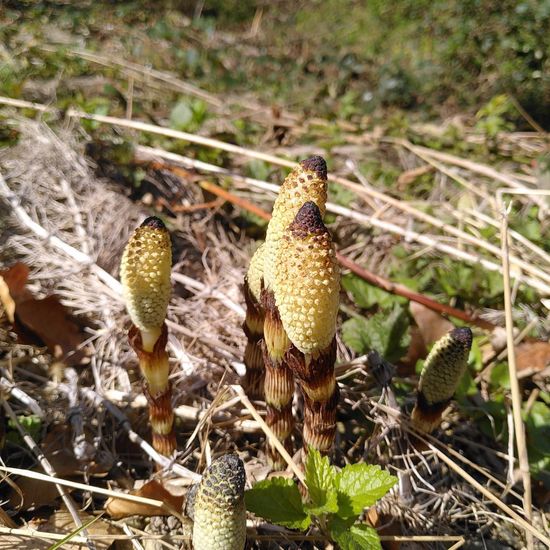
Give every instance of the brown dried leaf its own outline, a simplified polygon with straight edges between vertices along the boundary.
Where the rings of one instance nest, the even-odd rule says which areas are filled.
[[[47,522],[40,524],[39,531],[58,533],[66,535],[76,530],[77,528],[71,515],[66,509],[61,509],[56,511],[48,518]],[[118,535],[123,534],[123,531],[110,523],[100,518],[95,521],[88,526],[87,530],[90,535]],[[94,540],[95,545],[98,550],[111,548],[112,541],[105,539]],[[76,550],[85,549],[86,545],[82,543],[69,542],[63,545],[63,548]],[[94,516],[80,512],[79,515],[83,524],[87,524],[94,519]]]
[[[517,370],[520,371],[530,369],[534,372],[542,371],[546,366],[550,365],[550,343],[543,341],[527,341],[520,344],[516,347],[516,356]]]
[[[55,484],[28,477],[21,477],[16,482],[18,491],[10,490],[9,501],[11,507],[26,511],[31,509],[35,510],[41,507],[52,504],[60,496]],[[69,493],[72,488],[66,488]],[[24,497],[21,503],[21,494]]]
[[[0,270],[0,276],[5,281],[12,299],[16,302],[32,297],[31,293],[26,288],[26,284],[29,274],[29,269],[25,264],[18,262],[11,267],[5,270]]]
[[[154,506],[144,503],[132,502],[118,498],[109,498],[105,506],[107,513],[114,519],[119,519],[134,515],[148,516],[171,515],[168,509]],[[139,489],[131,491],[130,494],[161,501],[165,503],[170,508],[180,512],[183,504],[183,496],[176,496],[168,492],[161,484],[153,479],[145,484]]]
[[[410,301],[410,311],[418,327],[424,343],[426,347],[429,347],[447,333],[454,328],[453,324],[439,314],[421,304]]]
[[[50,295],[43,299],[29,299],[16,304],[16,316],[20,323],[39,337],[56,359],[61,359],[69,365],[75,365],[79,363],[84,355],[83,351],[77,349],[83,340],[79,327],[72,319],[69,313],[56,296]]]

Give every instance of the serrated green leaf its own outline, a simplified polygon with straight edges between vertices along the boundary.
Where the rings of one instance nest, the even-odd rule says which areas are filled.
[[[311,519],[304,509],[298,487],[293,480],[280,477],[271,478],[257,483],[245,493],[245,500],[247,509],[256,515],[276,524],[294,529],[305,530],[311,524]]]
[[[310,448],[308,452],[305,468],[306,484],[308,488],[310,502],[305,505],[305,509],[312,515],[319,515],[329,513],[336,513],[338,509],[337,494],[335,482],[336,478],[336,471],[330,464],[328,457],[322,457],[318,450]]]
[[[342,550],[381,550],[381,545],[379,536],[375,529],[362,523],[361,525],[352,525],[350,529],[339,534],[335,540]]]
[[[386,312],[380,312],[368,320],[368,329],[367,336],[370,343],[370,348],[375,350],[388,361],[395,361],[402,357],[407,350],[410,339],[408,331],[409,327],[409,321],[406,311],[398,305],[395,305],[389,314]]]
[[[396,477],[389,474],[386,470],[382,470],[379,465],[369,465],[364,463],[360,463],[346,466],[336,477],[336,485],[338,494],[339,516],[343,518],[357,516],[362,512],[364,508],[372,505],[379,499],[385,495],[397,481]]]
[[[362,318],[353,318],[344,322],[342,326],[342,337],[345,344],[359,355],[364,354],[368,349],[369,344],[366,335],[368,328],[367,319],[360,317]]]
[[[395,361],[402,357],[407,350],[410,339],[409,332],[409,321],[406,311],[396,304],[390,312],[382,311],[369,318],[355,317],[344,322],[342,328],[342,336],[345,343],[358,354],[362,354],[370,350],[375,350],[388,361]]]

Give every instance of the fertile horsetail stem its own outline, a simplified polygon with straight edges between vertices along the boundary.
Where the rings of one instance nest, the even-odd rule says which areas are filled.
[[[317,155],[300,162],[286,178],[281,187],[273,208],[272,216],[267,229],[264,250],[264,289],[262,293],[262,303],[265,312],[264,335],[264,359],[266,374],[264,389],[267,406],[267,423],[278,437],[290,449],[290,435],[295,422],[292,413],[292,400],[294,392],[294,379],[284,357],[290,348],[290,342],[282,325],[275,301],[272,287],[276,272],[276,256],[283,234],[303,204],[308,201],[314,201],[324,213],[327,194],[327,172],[325,160]],[[283,466],[284,462],[275,449],[268,445],[268,455],[274,467]]]
[[[300,209],[284,233],[277,251],[273,287],[276,305],[285,331],[293,345],[287,356],[288,364],[298,380],[304,399],[304,448],[311,446],[321,451],[329,451],[334,441],[336,425],[336,413],[339,394],[334,372],[336,353],[335,331],[339,304],[340,272],[331,236],[323,223],[320,208],[313,202],[306,202]]]
[[[244,466],[240,458],[234,454],[228,454],[214,460],[204,473],[201,481],[193,494],[192,502],[188,502],[187,510],[192,513],[193,521],[193,550],[243,550],[246,542],[246,514],[244,498],[244,491],[246,478]]]
[[[171,253],[171,242],[169,233],[161,220],[154,216],[146,219],[131,237],[124,251],[121,264],[121,278],[126,306],[133,324],[129,332],[129,340],[138,357],[141,371],[145,380],[144,391],[149,403],[149,415],[152,431],[154,448],[161,454],[170,455],[175,450],[176,444],[173,423],[174,419],[171,401],[171,387],[168,379],[169,373],[168,356],[166,352],[167,336],[167,328],[165,322],[166,312],[171,290],[170,275],[172,258]]]
[[[452,398],[466,369],[469,353],[472,343],[472,331],[468,328],[455,328],[436,342],[426,360],[421,375],[419,384],[416,404],[412,413],[413,423],[423,431],[430,432],[434,430],[439,426],[443,412]]]

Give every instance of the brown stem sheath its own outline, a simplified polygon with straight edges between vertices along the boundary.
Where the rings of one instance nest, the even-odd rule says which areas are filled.
[[[290,436],[294,426],[294,420],[292,412],[292,401],[294,393],[294,377],[285,360],[285,356],[291,344],[282,325],[272,291],[264,290],[262,294],[262,303],[265,313],[263,352],[265,367],[265,382],[264,387],[267,410],[266,422],[280,441],[284,444],[287,449],[291,452]],[[267,457],[274,469],[284,467],[285,461],[272,444],[267,444]]]
[[[251,291],[247,279],[243,286],[243,293],[245,298],[246,308],[246,316],[243,326],[243,330],[247,338],[247,342],[244,354],[244,362],[246,369],[246,373],[242,381],[242,385],[250,399],[264,399],[264,392],[265,370],[261,341],[264,333],[264,312],[261,306],[256,299]]]
[[[307,453],[308,447],[312,447],[323,453],[328,453],[331,449],[334,442],[336,431],[336,417],[339,398],[339,391],[334,372],[334,366],[336,358],[336,339],[334,338],[328,347],[315,355],[305,355],[293,345],[287,355],[288,364],[298,381],[304,400],[304,417],[303,440],[304,449]]]
[[[160,335],[155,344],[152,351],[146,351],[143,347],[141,331],[133,324],[129,331],[129,341],[138,358],[142,374],[144,378],[144,392],[149,404],[149,416],[152,432],[152,444],[156,451],[165,456],[170,456],[176,449],[176,441],[174,429],[174,415],[172,405],[172,393],[169,378],[169,370],[168,355],[166,351],[167,338],[168,334],[166,324],[163,324]]]

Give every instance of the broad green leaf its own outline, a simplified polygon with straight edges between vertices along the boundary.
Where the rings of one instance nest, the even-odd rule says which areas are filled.
[[[362,354],[371,349],[376,351],[388,361],[395,361],[402,357],[407,350],[410,338],[408,333],[409,321],[405,310],[396,304],[390,312],[382,311],[367,319],[358,317],[345,321],[342,327],[342,334],[344,342],[358,354]]]
[[[364,508],[372,505],[379,499],[385,495],[397,481],[397,478],[389,474],[386,470],[382,470],[379,465],[370,465],[363,463],[348,465],[336,476],[336,485],[338,493],[339,516],[345,518],[353,516],[357,516],[362,512]]]
[[[331,466],[328,457],[322,457],[318,450],[310,448],[308,452],[305,468],[306,484],[308,488],[310,502],[304,506],[308,512],[313,515],[317,515],[329,513],[334,513],[338,511],[337,493],[335,484],[336,476],[336,470]]]
[[[381,545],[379,536],[375,529],[365,524],[361,524],[359,525],[352,525],[350,529],[339,534],[335,540],[342,550],[381,550]]]
[[[342,279],[342,285],[344,289],[351,293],[357,306],[364,308],[369,308],[376,306],[383,308],[391,307],[394,303],[406,303],[406,299],[394,295],[376,287],[361,279],[355,275],[351,274],[346,274]]]
[[[369,343],[366,336],[368,328],[367,318],[357,317],[345,321],[342,326],[342,337],[345,344],[359,355],[364,354],[369,348]]]
[[[389,314],[386,312],[380,312],[369,319],[369,324],[367,336],[370,342],[370,348],[374,349],[388,361],[395,361],[402,357],[407,350],[410,339],[408,331],[409,327],[409,320],[406,311],[398,305],[395,305]]]
[[[245,501],[248,510],[256,515],[276,524],[294,529],[305,530],[311,524],[311,519],[304,509],[298,487],[293,480],[280,477],[259,481],[249,490],[245,494]]]

